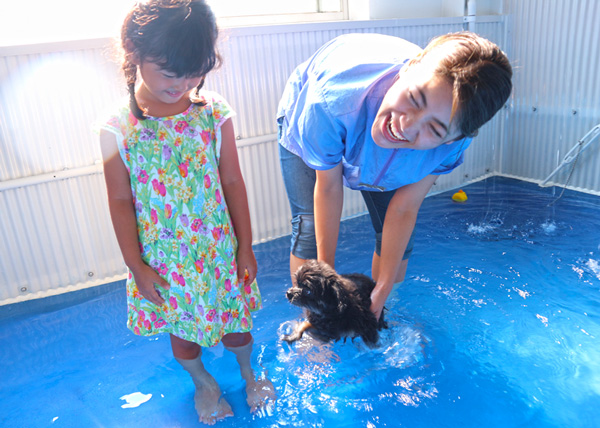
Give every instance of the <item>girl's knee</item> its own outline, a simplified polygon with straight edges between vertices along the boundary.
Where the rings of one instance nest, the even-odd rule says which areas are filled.
[[[248,344],[252,340],[252,336],[250,332],[243,333],[229,333],[223,336],[222,341],[224,346],[229,348],[233,348],[243,346]]]
[[[171,345],[174,356],[179,358],[188,359],[193,359],[197,357],[201,350],[200,345],[194,342],[189,341],[170,334]]]

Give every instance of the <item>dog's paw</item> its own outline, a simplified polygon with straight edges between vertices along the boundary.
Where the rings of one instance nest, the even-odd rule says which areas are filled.
[[[290,343],[294,342],[298,340],[302,337],[302,332],[300,332],[294,331],[294,332],[288,335],[283,335],[281,339],[287,342]]]
[[[292,331],[286,334],[286,333],[282,334],[282,340],[283,340],[289,343],[299,340],[303,335],[305,331],[313,326],[307,321],[303,321],[299,323],[292,324]],[[285,327],[290,327],[289,324]]]

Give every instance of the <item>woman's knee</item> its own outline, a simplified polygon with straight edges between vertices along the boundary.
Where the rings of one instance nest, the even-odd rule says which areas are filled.
[[[292,231],[290,253],[301,259],[313,259],[317,258],[317,248],[315,234],[314,215],[310,214],[303,214],[295,216],[292,220]]]

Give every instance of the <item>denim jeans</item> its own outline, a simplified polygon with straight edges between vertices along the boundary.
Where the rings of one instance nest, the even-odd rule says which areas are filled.
[[[317,250],[314,223],[314,190],[316,179],[316,172],[305,164],[301,158],[279,144],[280,164],[292,214],[292,232],[290,252],[297,257],[304,259],[312,259],[317,258]],[[375,252],[380,256],[383,224],[388,205],[396,190],[384,192],[361,191],[369,212],[375,235]],[[402,259],[408,259],[412,253],[413,245],[413,237],[412,234]]]

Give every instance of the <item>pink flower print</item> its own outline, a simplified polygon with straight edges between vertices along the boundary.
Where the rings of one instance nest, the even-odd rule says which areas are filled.
[[[155,312],[152,312],[150,315],[150,319],[152,322],[156,321],[157,317]]]
[[[225,282],[225,287],[226,291],[230,292],[231,290],[231,283],[230,279],[226,279]]]
[[[165,204],[165,217],[168,219],[170,219],[172,215],[172,208],[170,204]]]
[[[194,264],[195,264],[195,267],[198,273],[203,273],[204,267],[204,259],[199,259],[201,260],[196,260]]]
[[[207,314],[206,317],[207,321],[211,322],[213,321],[216,314],[216,310],[215,309],[211,309]]]
[[[244,288],[244,292],[249,295],[250,293],[251,295],[252,290],[251,285],[245,285]]]
[[[172,272],[171,274],[174,281],[181,285],[181,286],[185,286],[186,284],[184,277],[176,272]]]
[[[248,322],[247,318],[243,317],[245,318],[242,318],[241,323],[243,328],[247,328],[248,326]]]
[[[184,297],[185,299],[186,304],[191,304],[191,297],[189,293],[185,293]]]
[[[160,182],[156,179],[153,179],[152,182],[153,188],[156,193],[162,196],[165,196],[166,194],[166,188],[164,184],[165,183]]]
[[[209,188],[211,186],[211,182],[210,177],[207,173],[204,177],[204,184],[205,188]]]
[[[205,130],[200,133],[202,140],[206,145],[209,144],[209,143],[211,139],[211,135],[210,131],[206,130]]]
[[[185,130],[189,125],[186,121],[178,121],[175,125],[175,131],[180,134],[184,132]]]
[[[152,223],[157,224],[158,220],[158,218],[157,213],[155,209],[151,209],[151,219]]]
[[[136,335],[140,335],[140,332],[139,327],[135,326],[134,328],[134,332]]]
[[[138,124],[138,119],[134,116],[132,112],[130,112],[128,118],[130,124],[134,126]]]
[[[154,326],[155,328],[159,328],[165,326],[166,324],[166,322],[161,318],[154,322]]]
[[[138,315],[139,319],[143,322],[145,319],[145,312],[142,310],[141,309],[138,313]]]
[[[255,309],[256,307],[256,301],[254,297],[253,296],[250,300],[250,304],[249,305],[251,309]]]
[[[221,320],[223,324],[228,324],[229,321],[231,317],[231,314],[228,312],[226,312],[221,314]]]
[[[158,272],[162,275],[166,275],[168,273],[168,269],[165,263],[161,263],[159,267],[158,268]]]
[[[212,230],[212,233],[215,240],[219,242],[223,240],[224,234],[222,228],[218,227],[217,227]]]
[[[146,330],[151,330],[151,324],[150,320],[145,320],[144,322],[144,326]]]
[[[173,309],[177,309],[178,307],[176,298],[173,296],[172,295],[169,299],[169,303],[170,305]]]
[[[138,175],[138,179],[141,183],[146,184],[149,178],[149,177],[146,171],[145,170],[141,170],[141,171]]]
[[[216,267],[215,270],[215,278],[218,280],[220,277],[220,271],[218,267]]]
[[[187,163],[183,163],[179,165],[179,169],[180,175],[184,178],[186,178],[188,174],[188,167]]]
[[[215,193],[215,199],[217,203],[217,204],[221,204],[222,199],[221,196],[220,191],[217,189]]]
[[[202,225],[203,224],[201,219],[194,219],[194,222],[193,220],[191,228],[194,232],[198,232],[198,231]]]

